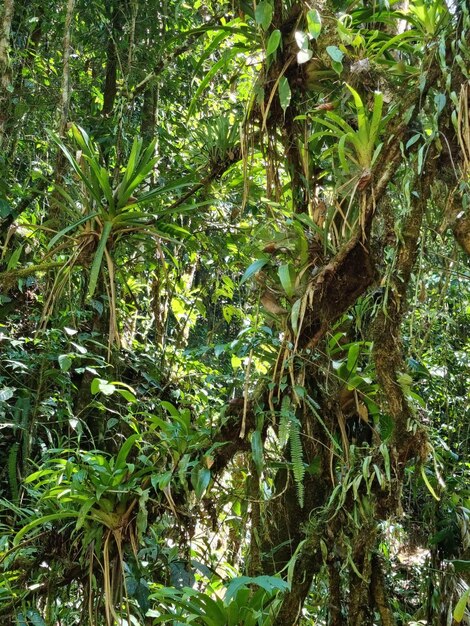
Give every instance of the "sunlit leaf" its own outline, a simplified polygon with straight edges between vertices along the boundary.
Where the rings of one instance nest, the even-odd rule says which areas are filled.
[[[271,34],[269,38],[266,50],[266,53],[268,56],[274,53],[278,48],[282,38],[281,33],[278,29],[275,29]]]
[[[0,391],[0,401],[4,402],[9,400],[9,399],[13,397],[15,390],[15,388],[11,387],[3,387]]]
[[[258,24],[265,30],[267,30],[271,23],[273,14],[273,7],[270,2],[266,0],[262,0],[256,5],[255,15],[255,19]]]
[[[282,286],[285,292],[288,297],[292,297],[295,292],[295,272],[291,264],[284,264],[279,267],[278,272],[279,278]]]
[[[453,613],[454,620],[459,624],[464,618],[467,606],[470,596],[470,587],[463,594],[460,598],[455,607]]]
[[[207,468],[199,466],[195,468],[191,475],[191,482],[194,488],[195,494],[198,499],[202,498],[209,484],[211,477],[211,471]]]
[[[307,11],[307,23],[309,34],[313,39],[317,39],[321,32],[322,25],[320,13],[315,9]]]
[[[70,368],[72,364],[72,359],[69,355],[63,354],[64,355],[59,355],[58,360],[60,368],[63,371],[68,371]]]
[[[305,49],[307,50],[300,50],[297,54],[297,62],[299,65],[307,62],[311,59],[313,55],[313,51],[309,49]]]
[[[255,261],[247,268],[242,277],[240,281],[240,285],[244,284],[247,280],[260,271],[261,268],[268,262],[269,258],[262,258]]]
[[[281,108],[285,112],[289,105],[291,100],[291,90],[287,78],[283,76],[280,78],[279,83],[278,89]]]

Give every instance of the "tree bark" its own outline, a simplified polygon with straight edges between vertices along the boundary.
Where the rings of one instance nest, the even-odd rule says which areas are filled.
[[[371,596],[374,604],[380,615],[382,626],[396,626],[396,622],[395,617],[388,601],[387,594],[381,559],[375,552],[372,557],[371,582]]]
[[[59,135],[62,136],[65,132],[69,116],[71,90],[70,77],[70,65],[71,43],[71,25],[74,12],[75,0],[68,0],[67,4],[64,31],[63,46],[63,65],[61,91],[61,109],[59,129]]]
[[[5,130],[10,114],[10,102],[12,85],[11,76],[11,67],[9,55],[11,27],[14,13],[14,0],[4,0],[2,20],[0,26],[0,121],[0,149],[3,145]]]
[[[74,12],[75,0],[67,0],[64,30],[63,45],[63,61],[60,106],[60,116],[58,132],[59,137],[63,138],[65,136],[69,115],[71,91],[70,76],[71,33],[71,26]],[[62,223],[60,218],[61,212],[58,193],[56,190],[51,198],[50,219],[59,229]],[[56,159],[54,178],[56,184],[61,184],[62,178],[66,163],[66,157],[60,148],[58,148]]]
[[[155,133],[157,102],[157,89],[153,86],[151,86],[145,90],[143,97],[142,111],[141,116],[141,135],[145,144],[149,143],[153,140]]]
[[[118,7],[113,7],[109,34],[107,46],[105,82],[104,86],[102,114],[106,116],[110,115],[113,111],[115,100],[117,93],[117,78],[118,56],[116,41],[118,37],[122,25],[121,12]]]

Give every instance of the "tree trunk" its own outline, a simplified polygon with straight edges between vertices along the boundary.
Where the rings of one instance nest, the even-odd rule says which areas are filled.
[[[67,0],[63,42],[63,60],[60,107],[60,117],[58,133],[61,138],[65,136],[69,115],[71,91],[70,76],[71,31],[71,26],[74,12],[75,0]],[[60,202],[61,198],[55,190],[50,205],[50,216],[52,223],[58,228],[62,227]],[[58,148],[56,160],[54,179],[56,184],[61,184],[66,164],[66,157],[60,148]]]
[[[10,101],[12,85],[11,76],[11,67],[9,55],[11,27],[14,13],[14,0],[4,0],[3,14],[0,26],[0,121],[0,149],[3,145],[5,130],[10,114]]]
[[[374,604],[380,615],[382,626],[396,626],[396,621],[388,600],[381,559],[377,554],[373,554],[372,558],[371,579],[371,596]]]
[[[155,133],[157,102],[157,91],[155,87],[151,86],[144,92],[141,117],[141,135],[145,144],[149,143],[153,140]]]
[[[106,61],[106,69],[103,99],[102,113],[106,116],[110,115],[113,111],[115,100],[117,93],[117,78],[118,56],[116,40],[119,36],[119,32],[122,26],[122,15],[119,8],[115,7],[112,12],[110,29],[107,46]]]
[[[69,117],[71,89],[70,80],[70,65],[71,43],[71,26],[74,10],[75,0],[68,0],[67,4],[64,31],[63,46],[63,65],[61,91],[61,105],[60,114],[59,135],[63,136],[65,132]]]

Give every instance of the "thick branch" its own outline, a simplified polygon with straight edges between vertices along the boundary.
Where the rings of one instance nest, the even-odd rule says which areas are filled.
[[[397,380],[400,371],[405,369],[402,352],[400,329],[407,299],[407,290],[412,270],[416,261],[423,216],[430,193],[436,162],[429,159],[426,174],[416,174],[416,187],[419,193],[414,198],[410,213],[406,220],[398,250],[397,261],[389,289],[390,295],[386,310],[379,313],[374,326],[374,346],[373,355],[376,366],[377,376],[384,394],[390,415],[394,418],[395,427],[393,440],[401,468],[419,449],[423,442],[419,436],[412,437],[407,428],[407,423],[412,414],[402,388]]]

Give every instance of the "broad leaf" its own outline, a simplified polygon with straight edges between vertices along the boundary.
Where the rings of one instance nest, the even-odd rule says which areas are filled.
[[[277,49],[278,48],[282,38],[281,33],[278,29],[275,29],[271,34],[267,44],[266,53],[268,56],[274,53]]]
[[[255,14],[255,19],[258,24],[265,30],[267,30],[271,23],[273,14],[273,7],[269,1],[265,0],[261,0],[256,7]]]
[[[307,12],[307,23],[309,34],[313,39],[317,39],[320,34],[322,26],[321,17],[319,13],[316,9],[314,9]]]

